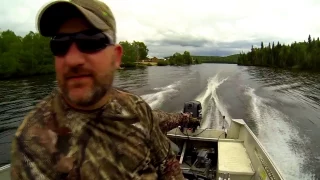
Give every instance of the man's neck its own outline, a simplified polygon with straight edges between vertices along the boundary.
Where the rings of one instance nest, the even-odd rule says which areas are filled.
[[[80,106],[73,103],[69,101],[68,100],[68,99],[63,96],[62,96],[65,102],[70,106],[75,109],[80,110],[89,111],[98,109],[102,107],[106,104],[111,100],[114,89],[112,88],[109,90],[108,90],[106,94],[96,103],[92,105],[88,106]]]

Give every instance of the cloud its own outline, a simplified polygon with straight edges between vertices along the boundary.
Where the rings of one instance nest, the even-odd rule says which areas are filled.
[[[266,46],[268,42],[277,41],[288,44],[294,41],[301,41],[306,40],[309,34],[315,37],[320,36],[320,23],[317,23],[320,18],[320,1],[314,0],[284,0],[280,1],[276,0],[226,0],[222,1],[214,0],[199,0],[195,1],[191,0],[163,0],[159,1],[137,0],[133,1],[129,0],[103,0],[110,6],[114,13],[117,21],[118,36],[118,40],[136,40],[145,42],[150,50],[150,55],[161,57],[186,50],[198,55],[227,55],[249,50],[252,45],[259,46],[262,40]],[[7,0],[5,6],[0,6],[0,26],[1,30],[10,29],[21,35],[27,34],[30,30],[35,31],[35,21],[36,15],[40,7],[44,5],[49,0],[17,0],[11,1]]]

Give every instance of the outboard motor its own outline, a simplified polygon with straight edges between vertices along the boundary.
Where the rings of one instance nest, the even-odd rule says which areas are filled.
[[[202,117],[202,107],[200,102],[198,101],[189,101],[184,103],[184,107],[183,111],[184,113],[188,113],[192,114],[193,119],[194,118],[201,119]]]
[[[201,120],[202,118],[202,107],[200,102],[198,101],[188,101],[190,102],[185,102],[184,105],[183,113],[189,113],[191,114],[193,118],[198,118],[196,119]],[[181,131],[184,128],[192,128],[194,132],[197,127],[182,127]]]

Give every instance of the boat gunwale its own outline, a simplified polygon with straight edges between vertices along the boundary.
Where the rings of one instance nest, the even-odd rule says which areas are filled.
[[[280,170],[273,159],[267,151],[263,144],[262,144],[253,132],[246,123],[244,124],[242,124],[249,133],[250,135],[254,140],[255,141],[262,152],[261,154],[262,154],[266,157],[273,168],[280,177],[280,179],[284,179]],[[247,148],[246,146],[245,148]]]

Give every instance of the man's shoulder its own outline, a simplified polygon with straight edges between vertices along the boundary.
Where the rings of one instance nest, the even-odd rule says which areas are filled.
[[[138,104],[143,104],[143,105],[147,104],[140,96],[132,93],[126,90],[118,88],[115,88],[116,94],[116,98],[120,100],[121,101],[128,103],[129,106],[136,107],[140,105]]]
[[[16,132],[16,136],[20,136],[23,132],[27,131],[32,127],[36,127],[34,126],[40,127],[44,126],[45,121],[52,115],[52,109],[51,107],[52,103],[51,103],[53,99],[56,95],[56,93],[52,92],[44,98],[39,101],[32,109],[32,110],[25,115],[23,119]]]
[[[152,110],[148,103],[140,96],[125,90],[117,88],[115,88],[116,95],[116,99],[121,105],[125,107],[130,111],[131,111],[138,116],[142,117],[143,118],[150,118],[150,114],[152,113]]]

